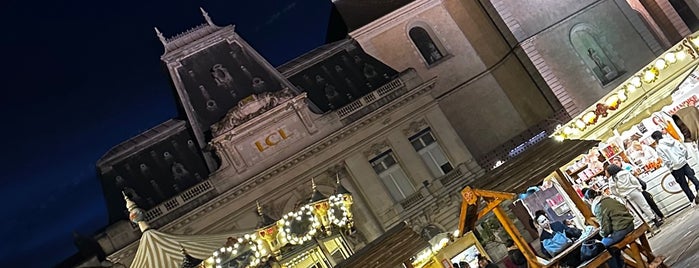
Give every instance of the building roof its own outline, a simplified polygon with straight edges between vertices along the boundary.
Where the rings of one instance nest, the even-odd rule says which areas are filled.
[[[344,268],[385,267],[395,267],[408,260],[418,252],[430,246],[428,242],[426,241],[405,222],[402,222],[393,227],[348,258],[337,264],[334,268]]]
[[[573,140],[557,141],[553,139],[545,139],[516,157],[508,161],[487,173],[482,177],[475,180],[471,187],[475,189],[481,189],[515,193],[523,193],[528,187],[541,183],[545,177],[582,154],[586,153],[600,142],[596,140]]]
[[[350,45],[354,43],[354,39],[345,39],[330,43],[325,44],[310,51],[275,68],[284,76],[288,78],[305,69],[317,63],[322,61],[338,51],[345,49]]]
[[[345,23],[349,32],[356,30],[367,24],[404,6],[409,3],[415,0],[334,0],[333,3],[337,8]]]
[[[97,166],[100,167],[119,158],[127,156],[133,153],[137,153],[141,149],[162,140],[167,137],[172,133],[176,132],[184,128],[186,124],[185,121],[174,119],[170,119],[131,138],[113,147],[102,156],[97,162]]]

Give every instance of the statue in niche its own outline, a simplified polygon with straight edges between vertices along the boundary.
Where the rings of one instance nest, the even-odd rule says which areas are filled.
[[[258,93],[258,94],[266,91],[265,81],[262,79],[258,77],[256,77],[252,79],[252,82],[253,92]]]
[[[233,79],[228,70],[221,64],[216,64],[210,70],[211,74],[215,81],[218,86],[229,88],[233,86]]]
[[[602,32],[591,25],[586,23],[580,23],[572,27],[570,34],[570,41],[578,55],[583,62],[600,82],[604,86],[619,77],[624,73],[623,67],[618,65],[614,61],[610,56],[610,51],[614,52],[612,45],[605,41]]]
[[[613,69],[610,65],[606,64],[600,56],[598,52],[593,48],[588,48],[587,52],[588,56],[594,63],[596,68],[595,73],[604,83],[606,83],[617,77],[619,75],[617,71]],[[601,77],[600,75],[601,72]]]
[[[434,44],[435,43],[429,42],[431,43],[427,43],[427,47],[429,52],[429,56],[428,60],[430,64],[435,62],[439,60],[443,57],[442,53],[438,50]]]
[[[588,48],[587,51],[587,57],[588,55],[606,78],[609,74],[613,74],[615,71],[606,64],[602,60],[597,53],[594,48]]]

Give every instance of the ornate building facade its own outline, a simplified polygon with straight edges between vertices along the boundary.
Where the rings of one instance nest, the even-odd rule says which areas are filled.
[[[153,229],[176,234],[217,234],[249,229],[257,223],[256,201],[275,219],[308,200],[312,177],[323,195],[332,193],[337,178],[353,194],[356,231],[349,239],[357,250],[398,223],[407,221],[419,234],[454,230],[458,221],[459,190],[491,168],[496,161],[510,158],[542,138],[558,123],[591,104],[688,32],[688,14],[681,17],[668,0],[631,0],[541,1],[513,4],[509,1],[407,0],[377,1],[335,0],[333,14],[340,15],[349,36],[317,48],[275,69],[229,26],[217,26],[203,9],[205,23],[169,39],[155,29],[165,49],[162,59],[174,84],[182,116],[168,121],[114,147],[97,162],[112,224],[94,237],[111,262],[129,265],[136,251],[140,234],[136,226],[126,221],[122,190],[145,211],[145,218]],[[332,266],[342,260],[330,259],[325,265]]]

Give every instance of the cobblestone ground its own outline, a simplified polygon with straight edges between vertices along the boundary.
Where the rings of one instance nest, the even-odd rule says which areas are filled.
[[[699,267],[699,229],[699,206],[693,207],[686,207],[678,213],[666,218],[665,223],[655,235],[649,238],[649,241],[653,250],[656,255],[661,255],[666,257],[665,264],[671,267],[686,268]]]

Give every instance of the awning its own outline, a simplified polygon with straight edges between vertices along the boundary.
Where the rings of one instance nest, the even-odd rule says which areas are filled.
[[[206,235],[177,235],[164,233],[153,229],[144,232],[140,240],[137,252],[130,267],[137,268],[180,268],[184,257],[181,249],[184,247],[189,255],[202,260],[209,258],[214,251],[224,246],[228,237],[236,236],[232,234]]]
[[[545,139],[519,155],[487,173],[482,177],[474,181],[470,186],[475,189],[480,189],[514,193],[523,193],[528,187],[541,183],[544,178],[582,154],[586,153],[600,142],[596,140],[565,140],[560,142],[552,139]]]
[[[695,33],[679,42],[611,91],[597,102],[585,109],[583,113],[572,117],[571,121],[561,125],[553,135],[556,139],[586,139],[605,140],[614,135],[614,130],[622,132],[637,124],[643,119],[648,117],[653,113],[672,102],[671,94],[696,67],[699,62],[699,34]]]
[[[334,268],[347,268],[386,267],[395,267],[407,261],[421,250],[430,247],[429,243],[425,240],[403,221],[377,238],[348,258],[337,264]]]

